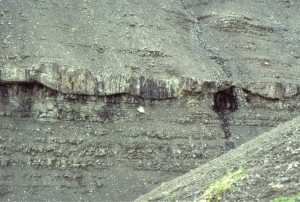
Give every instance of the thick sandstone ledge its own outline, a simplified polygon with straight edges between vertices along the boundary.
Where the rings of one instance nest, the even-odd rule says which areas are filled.
[[[99,96],[104,96],[118,94],[128,94],[134,96],[138,96],[147,99],[165,99],[178,97],[186,92],[191,93],[214,93],[228,88],[233,86],[267,98],[276,99],[280,99],[294,96],[300,92],[300,85],[293,83],[265,82],[262,81],[243,83],[231,81],[203,81],[196,78],[178,77],[167,77],[163,76],[149,77],[142,75],[125,75],[119,74],[99,75],[95,75],[87,69],[77,69],[65,66],[61,67],[56,64],[50,63],[28,68],[12,68],[0,69],[0,83],[38,83],[64,94],[75,94]]]

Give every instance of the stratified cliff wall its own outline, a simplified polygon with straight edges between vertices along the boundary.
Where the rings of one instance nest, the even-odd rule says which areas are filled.
[[[286,1],[196,1],[192,0],[178,1],[157,0],[149,1],[133,0],[127,1],[69,0],[31,1],[0,1],[0,121],[0,197],[4,200],[39,200],[47,198],[58,201],[91,200],[132,200],[163,182],[195,168],[294,117],[300,113],[299,27],[297,23],[300,4],[295,1],[292,6]]]

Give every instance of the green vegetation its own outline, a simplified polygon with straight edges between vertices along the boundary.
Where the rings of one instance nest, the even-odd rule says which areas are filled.
[[[296,202],[300,201],[300,192],[297,193],[293,195],[287,196],[281,196],[273,199],[271,202]]]
[[[206,201],[209,201],[220,200],[223,195],[227,192],[238,182],[245,178],[247,175],[246,171],[242,169],[240,169],[236,171],[230,171],[224,176],[220,179],[216,181],[205,190],[204,195]]]

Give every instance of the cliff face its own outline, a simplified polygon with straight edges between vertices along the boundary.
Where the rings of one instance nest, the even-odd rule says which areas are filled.
[[[37,200],[41,197],[52,198],[56,200],[74,200],[78,197],[89,200],[100,198],[104,200],[131,200],[155,187],[162,182],[193,169],[255,137],[259,134],[272,128],[298,115],[300,110],[298,88],[295,84],[271,83],[246,84],[242,87],[228,82],[221,83],[210,81],[200,83],[197,79],[177,78],[158,78],[132,77],[120,82],[122,77],[118,76],[106,83],[102,88],[89,94],[79,93],[79,89],[88,93],[85,83],[81,89],[76,85],[77,93],[65,93],[52,87],[47,87],[36,80],[30,79],[26,82],[7,81],[0,84],[1,140],[1,169],[3,199],[12,198],[18,200]],[[35,191],[34,194],[18,194],[20,189]],[[68,89],[67,83],[63,85],[56,85],[58,89]],[[134,85],[125,83],[134,81]],[[125,89],[121,86],[133,86]],[[19,181],[24,181],[20,188]],[[142,106],[145,112],[138,109]],[[42,184],[47,180],[47,185]],[[14,185],[10,185],[11,180]]]
[[[43,197],[54,198],[58,200],[71,200],[76,199],[131,200],[153,188],[163,181],[179,175],[207,162],[214,158],[298,115],[300,108],[299,33],[296,13],[300,6],[298,2],[284,1],[254,1],[250,3],[246,1],[132,1],[54,1],[0,1],[0,16],[0,120],[1,179],[0,198],[16,200],[38,200]],[[27,194],[19,194],[22,189]],[[18,186],[19,180],[25,183]]]
[[[88,69],[75,70],[70,67],[60,67],[56,64],[43,64],[38,67],[28,69],[12,68],[0,70],[1,90],[2,115],[11,116],[23,116],[39,118],[48,118],[52,119],[63,118],[67,120],[81,120],[102,121],[101,111],[106,110],[106,102],[114,102],[113,98],[122,103],[124,98],[128,102],[144,105],[148,102],[152,102],[167,99],[178,100],[195,98],[200,99],[204,99],[211,104],[212,110],[220,101],[224,109],[220,110],[226,110],[227,102],[238,102],[236,108],[248,105],[260,105],[254,102],[260,97],[260,100],[273,100],[279,103],[290,103],[286,100],[295,100],[299,93],[300,89],[297,83],[262,82],[236,83],[232,81],[221,81],[199,80],[195,78],[179,77],[154,76],[150,77],[133,75],[112,74],[104,75],[93,75]],[[231,101],[227,100],[228,93],[232,95]],[[284,108],[293,108],[295,104],[290,106],[287,104]]]

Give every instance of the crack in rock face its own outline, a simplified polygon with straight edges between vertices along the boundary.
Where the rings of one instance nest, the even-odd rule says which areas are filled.
[[[234,148],[234,143],[229,140],[231,136],[231,133],[229,128],[230,126],[228,120],[229,115],[233,112],[238,109],[238,105],[234,91],[234,87],[229,87],[231,88],[215,93],[214,98],[214,107],[213,105],[214,110],[218,113],[221,123],[221,127],[224,132],[224,136],[226,140],[225,145],[226,148],[230,149]]]

